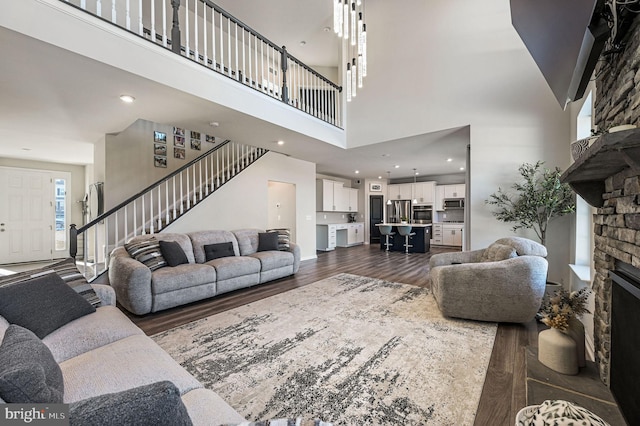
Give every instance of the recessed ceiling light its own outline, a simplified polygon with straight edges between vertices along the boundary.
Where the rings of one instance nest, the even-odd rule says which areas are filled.
[[[382,176],[378,176],[378,179],[382,179]]]
[[[420,173],[416,171],[415,174],[416,176],[420,174]]]
[[[131,103],[135,101],[135,99],[133,96],[124,94],[122,95],[120,95],[120,100],[126,103]]]
[[[450,162],[452,161],[452,158],[449,158],[445,161]]]
[[[323,31],[326,32],[331,32],[331,27],[326,26],[326,27],[323,28]]]
[[[355,170],[355,174],[359,174],[359,170]]]
[[[461,172],[462,171],[466,169],[464,167],[460,167]]]
[[[213,121],[208,124],[212,127],[219,127],[219,122]]]
[[[277,143],[279,145],[284,145],[285,142],[282,140],[278,140]]]
[[[394,169],[395,167],[396,169],[400,167],[399,165],[394,165]]]

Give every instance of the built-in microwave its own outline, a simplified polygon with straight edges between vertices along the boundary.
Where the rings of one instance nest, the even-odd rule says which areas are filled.
[[[464,209],[464,198],[457,198],[453,199],[444,199],[443,204],[444,209]]]
[[[432,206],[424,205],[413,205],[412,208],[412,215],[413,223],[417,223],[422,224],[432,223],[433,220],[432,211],[433,213]]]

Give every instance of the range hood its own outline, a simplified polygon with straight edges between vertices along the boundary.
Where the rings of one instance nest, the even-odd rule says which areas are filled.
[[[595,207],[602,207],[604,203],[602,196],[605,191],[605,180],[609,177],[617,174],[627,169],[630,176],[640,174],[640,129],[630,129],[601,135],[561,176],[561,181],[569,184],[575,192],[579,194],[586,202]]]

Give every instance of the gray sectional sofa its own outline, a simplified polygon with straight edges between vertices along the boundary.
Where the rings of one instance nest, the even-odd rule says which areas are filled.
[[[294,274],[298,271],[300,263],[300,247],[292,242],[279,245],[278,249],[264,250],[260,242],[266,232],[259,229],[241,229],[236,231],[216,230],[209,230],[187,233],[162,233],[134,237],[128,244],[143,243],[147,240],[154,239],[158,241],[177,242],[186,256],[186,262],[173,267],[151,267],[145,264],[143,257],[134,258],[125,247],[118,247],[111,252],[109,271],[109,282],[116,292],[119,303],[129,311],[137,315],[143,315],[211,297],[238,289],[252,286]],[[208,260],[207,247],[230,244],[232,251],[229,255]],[[152,260],[157,260],[157,254],[152,254]]]
[[[197,425],[208,426],[243,422],[244,418],[212,391],[204,388],[201,384],[137,327],[115,305],[115,292],[107,285],[91,285],[102,302],[93,312],[72,320],[40,339],[31,333],[31,344],[47,345],[38,352],[46,352],[56,372],[51,368],[42,370],[47,376],[47,385],[54,386],[49,379],[57,373],[60,386],[62,402],[69,404],[71,424],[96,424]],[[11,367],[6,364],[18,362],[15,355],[2,359],[4,372],[0,373],[3,392],[7,391],[8,381],[21,382],[20,377],[27,379],[27,369],[36,362],[37,354],[27,348],[24,336],[32,332],[19,328],[0,315],[0,349],[6,351],[8,345],[12,345],[18,356],[26,358],[21,365]],[[23,386],[34,387],[34,380],[27,380]],[[16,341],[16,329],[23,333]],[[6,402],[0,398],[0,405]]]

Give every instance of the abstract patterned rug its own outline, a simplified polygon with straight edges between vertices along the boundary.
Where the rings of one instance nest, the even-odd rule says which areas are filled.
[[[348,274],[340,274],[330,278],[157,334],[152,338],[207,387],[213,390],[249,420],[289,417],[317,418],[339,425],[469,425],[473,423],[496,333],[496,324],[447,319],[442,316],[428,289]]]

